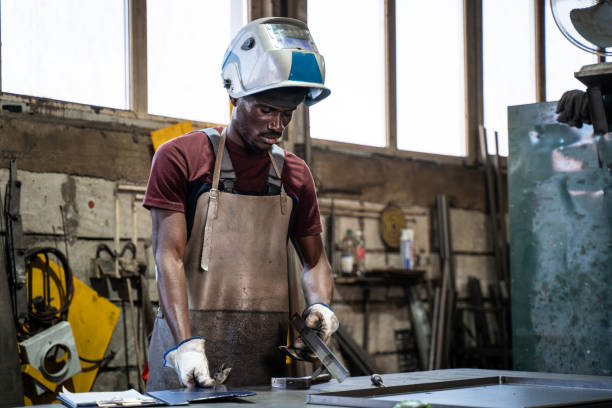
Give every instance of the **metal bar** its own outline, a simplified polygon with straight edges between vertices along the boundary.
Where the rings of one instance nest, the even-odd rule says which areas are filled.
[[[438,369],[444,366],[448,363],[447,359],[450,343],[449,328],[452,317],[454,297],[453,298],[454,287],[452,265],[449,215],[447,199],[445,195],[437,195],[436,201],[439,237],[440,256],[442,267],[442,280],[440,292],[439,310],[439,314],[437,323],[438,327],[436,334],[437,337],[434,364],[434,368]]]
[[[545,0],[534,0],[534,9],[535,49],[535,75],[536,97],[536,102],[542,102],[546,101],[546,56],[545,33]]]
[[[432,319],[432,331],[430,345],[428,363],[428,370],[433,370],[435,366],[435,360],[436,356],[435,352],[437,349],[438,330],[438,326],[440,303],[440,288],[436,287],[434,290],[434,297]]]
[[[116,188],[118,192],[125,193],[130,192],[134,193],[134,192],[138,193],[142,193],[146,192],[146,186],[128,185],[117,185],[117,187]]]
[[[5,207],[7,253],[12,291],[13,313],[18,325],[23,324],[27,318],[28,312],[26,282],[25,260],[24,258],[25,250],[23,239],[22,219],[20,213],[21,183],[18,179],[16,160],[12,159],[10,162],[9,179],[6,190]]]
[[[140,113],[148,113],[148,107],[147,60],[147,17],[146,0],[129,0],[128,22],[129,38],[129,57],[130,78],[129,83],[130,87],[129,92],[130,97],[129,108],[134,111]]]
[[[116,279],[121,277],[119,271],[119,259],[120,247],[119,249],[120,243],[120,207],[119,198],[117,194],[115,194],[114,205],[115,209],[114,216],[115,220],[114,227],[114,249],[115,253],[114,260],[114,271]]]
[[[136,316],[133,299],[132,292],[131,282],[129,277],[125,277],[126,284],[128,295],[133,335],[134,337],[134,342],[136,358],[136,362],[138,371],[137,374],[139,386],[139,390],[143,393],[145,389],[144,382],[142,378],[142,371],[141,356],[139,344],[138,339],[138,331],[137,327]]]
[[[494,132],[495,138],[495,151],[494,172],[496,189],[496,193],[498,214],[497,213],[500,239],[500,247],[502,266],[502,276],[505,285],[507,285],[509,278],[509,266],[507,246],[507,234],[505,214],[503,203],[501,168],[499,149],[499,136],[497,131]]]
[[[501,272],[502,280],[500,284],[502,288],[498,287],[499,291],[499,305],[501,309],[498,313],[500,316],[501,324],[499,328],[501,340],[498,342],[502,352],[502,362],[503,368],[510,369],[510,353],[508,349],[508,336],[511,329],[508,324],[510,320],[509,317],[509,284],[510,280],[509,273],[509,255],[508,253],[506,219],[503,203],[502,183],[500,157],[499,150],[499,136],[497,130],[495,133],[495,143],[496,145],[494,166],[495,174],[497,203],[498,205],[498,220],[500,240],[499,241],[500,262],[502,267]]]
[[[404,287],[406,294],[408,298],[411,315],[411,320],[416,340],[417,347],[419,352],[419,356],[422,370],[426,370],[428,366],[429,348],[431,329],[425,310],[414,285]]]
[[[490,214],[492,238],[495,253],[496,283],[498,285],[503,281],[503,277],[501,273],[501,255],[498,240],[498,234],[496,218],[497,210],[494,193],[492,172],[488,152],[488,148],[486,135],[486,131],[483,126],[480,126],[479,132],[480,148],[481,160],[483,164],[485,172],[485,179],[487,192],[487,196]]]
[[[483,123],[483,59],[482,16],[482,0],[464,0],[463,5],[464,55],[464,71],[466,118],[465,128],[466,144],[466,149],[468,164],[476,163],[478,154],[478,126]]]
[[[449,288],[448,289],[449,283],[448,262],[443,262],[442,279],[442,284],[440,289],[439,314],[437,324],[438,327],[437,332],[436,348],[435,352],[434,369],[438,369],[442,368],[443,362],[442,360],[443,356],[444,342],[447,314],[446,306]]]
[[[20,406],[24,405],[24,398],[22,378],[20,370],[19,352],[17,345],[17,336],[14,318],[14,306],[11,301],[13,297],[10,291],[10,285],[6,284],[11,273],[10,269],[9,260],[4,257],[5,252],[2,252],[5,248],[0,249],[0,268],[0,290],[0,327],[2,327],[2,339],[0,342],[0,353],[3,357],[0,366],[0,384],[2,384],[0,392],[0,398],[4,406]],[[9,245],[8,236],[4,236],[5,246]],[[0,235],[0,243],[2,240],[2,235]],[[5,194],[5,200],[9,199]]]
[[[305,343],[315,354],[320,360],[321,364],[325,366],[330,374],[339,382],[341,382],[349,376],[349,372],[340,362],[325,343],[320,338],[315,332],[306,325],[300,315],[296,313],[292,316],[291,323],[293,326],[299,333]]]
[[[396,31],[395,0],[385,0],[384,5],[384,10],[385,50],[386,56],[385,61],[386,115],[386,145],[393,150],[397,150],[397,109],[396,72]]]
[[[362,340],[363,349],[367,351],[368,349],[369,325],[370,304],[369,306],[370,289],[368,287],[364,287],[363,292],[363,310],[364,314],[363,321],[363,342]]]
[[[478,347],[489,346],[491,345],[491,341],[489,331],[486,315],[484,310],[484,306],[480,281],[479,279],[472,277],[468,277],[468,291],[470,298],[470,302],[474,308],[474,318],[476,329],[476,338]]]

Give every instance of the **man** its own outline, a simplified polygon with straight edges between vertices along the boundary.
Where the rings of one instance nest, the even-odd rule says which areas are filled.
[[[144,205],[152,210],[153,244],[161,309],[156,321],[150,345],[148,391],[185,386],[208,386],[216,384],[210,373],[224,366],[232,368],[228,381],[229,385],[250,385],[269,384],[270,377],[284,374],[284,358],[277,347],[286,344],[289,314],[286,245],[289,236],[295,241],[304,263],[303,286],[307,307],[303,314],[307,323],[326,341],[337,328],[338,320],[329,306],[332,294],[331,270],[322,245],[320,218],[312,175],[303,161],[275,145],[299,104],[313,105],[331,93],[324,86],[324,63],[304,22],[286,18],[264,18],[249,23],[236,36],[226,52],[222,67],[222,77],[234,109],[227,129],[213,128],[187,134],[166,143],[159,148],[154,157]],[[296,341],[299,355],[306,355],[303,342]]]

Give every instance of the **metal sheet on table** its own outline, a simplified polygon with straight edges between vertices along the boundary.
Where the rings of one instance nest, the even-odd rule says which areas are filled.
[[[195,387],[175,389],[148,392],[147,394],[169,405],[183,405],[192,402],[197,402],[234,397],[242,397],[255,395],[257,393],[222,385],[218,385],[210,388],[199,388]]]
[[[502,376],[400,386],[377,389],[368,389],[308,395],[307,403],[351,407],[383,408],[392,407],[400,401],[417,400],[435,407],[476,407],[499,408],[522,407],[548,407],[553,406],[578,407],[584,404],[597,402],[605,404],[599,406],[612,406],[612,382],[591,382],[568,380],[557,380],[508,377]]]
[[[431,392],[415,393],[373,398],[377,400],[385,400],[399,402],[407,400],[417,400],[432,404],[462,406],[478,408],[508,408],[542,406],[547,406],[556,404],[581,403],[589,401],[610,400],[612,405],[612,392],[608,390],[580,389],[533,385],[499,384],[478,387],[464,388]]]

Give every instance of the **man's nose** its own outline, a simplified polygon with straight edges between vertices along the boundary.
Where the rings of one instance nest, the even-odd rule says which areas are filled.
[[[270,120],[268,124],[268,129],[279,133],[282,133],[286,125],[284,124],[282,120],[281,113],[279,112],[275,112]]]

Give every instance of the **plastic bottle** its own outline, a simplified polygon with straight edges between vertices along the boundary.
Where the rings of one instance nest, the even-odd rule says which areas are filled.
[[[401,252],[402,268],[407,269],[412,269],[414,266],[414,247],[413,243],[414,239],[414,230],[410,229],[402,229],[401,234],[401,241],[400,246]]]
[[[357,230],[355,236],[356,245],[355,248],[355,273],[359,276],[364,276],[366,271],[365,262],[366,252],[365,245],[365,241],[363,236],[363,232],[361,230]]]
[[[355,261],[354,255],[355,255],[356,242],[351,229],[347,229],[346,234],[342,241],[341,246],[341,271],[343,275],[351,275],[354,273]]]

